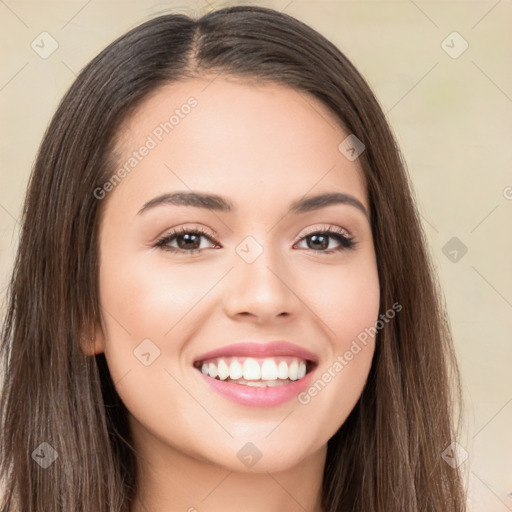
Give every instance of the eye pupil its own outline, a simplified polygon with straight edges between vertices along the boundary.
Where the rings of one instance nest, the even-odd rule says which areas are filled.
[[[323,249],[327,248],[329,244],[328,242],[328,238],[326,235],[320,234],[314,234],[309,237],[312,243],[313,243],[313,247],[310,246],[312,245],[308,243],[308,247],[311,248],[318,248]],[[324,240],[320,245],[316,244],[315,246],[315,242],[319,242],[318,241],[319,238],[323,238]]]
[[[197,248],[194,246],[196,246],[199,240],[200,243],[199,236],[196,234],[191,233],[188,233],[180,235],[175,239],[177,239],[177,243],[180,248],[185,250],[190,249]],[[183,244],[179,244],[180,240],[185,240],[185,245]],[[191,243],[194,247],[189,247]]]
[[[215,240],[201,230],[180,230],[169,234],[158,241],[154,246],[173,252],[184,253],[199,253],[203,251],[201,247],[201,238],[207,238],[212,244]],[[328,230],[326,231],[318,231],[302,237],[301,242],[305,241],[309,249],[320,254],[331,254],[335,252],[340,252],[346,249],[352,249],[356,244],[352,238],[348,238],[337,231]],[[336,240],[338,244],[337,248],[329,250],[329,243],[330,239]],[[170,243],[176,243],[177,247],[173,247]]]

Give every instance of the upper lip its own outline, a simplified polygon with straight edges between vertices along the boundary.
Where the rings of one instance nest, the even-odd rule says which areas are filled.
[[[216,358],[222,357],[239,356],[264,358],[278,356],[292,356],[316,363],[318,362],[317,356],[309,350],[286,341],[278,340],[263,344],[250,341],[237,343],[225,346],[203,354],[195,359],[194,363]]]

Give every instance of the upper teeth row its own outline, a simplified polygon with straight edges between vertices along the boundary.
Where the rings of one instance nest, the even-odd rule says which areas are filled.
[[[296,380],[302,378],[306,373],[306,364],[303,360],[292,358],[289,364],[285,361],[276,362],[274,358],[266,358],[261,360],[261,363],[256,359],[248,357],[242,362],[234,358],[229,365],[224,359],[220,358],[210,362],[203,362],[201,369],[202,373],[213,378],[218,376],[220,380],[224,380],[228,378],[234,379],[257,380],[268,380],[285,379]]]

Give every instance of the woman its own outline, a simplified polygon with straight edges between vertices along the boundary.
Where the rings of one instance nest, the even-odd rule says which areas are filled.
[[[457,437],[452,415],[460,390],[449,329],[405,170],[386,119],[364,79],[340,51],[317,32],[288,15],[260,7],[239,6],[215,11],[195,20],[182,15],[164,15],[140,25],[115,41],[86,66],[61,102],[41,145],[25,202],[22,231],[2,339],[5,380],[2,395],[1,475],[6,490],[1,511],[227,511],[241,508],[247,511],[463,511],[465,504],[461,475],[441,455]]]

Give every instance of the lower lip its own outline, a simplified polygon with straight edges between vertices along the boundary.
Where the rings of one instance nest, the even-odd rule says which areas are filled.
[[[257,407],[270,407],[279,405],[288,402],[296,397],[308,387],[312,379],[313,369],[301,379],[285,384],[277,386],[259,387],[243,385],[219,380],[205,375],[199,371],[200,375],[207,384],[216,392],[231,401],[243,405]]]

